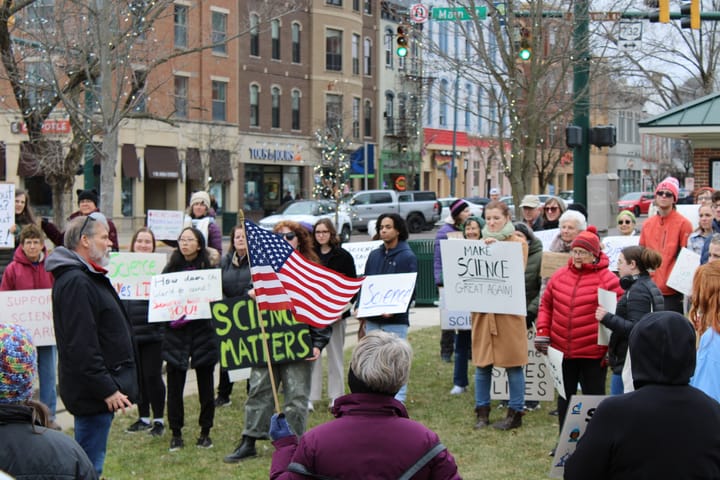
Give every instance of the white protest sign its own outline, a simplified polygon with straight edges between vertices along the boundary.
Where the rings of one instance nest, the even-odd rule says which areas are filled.
[[[563,352],[560,351],[549,345],[547,354],[545,357],[545,361],[556,389],[559,395],[565,398],[564,382],[562,370]]]
[[[471,330],[472,325],[471,312],[450,310],[446,301],[445,292],[445,287],[439,287],[439,307],[441,323],[441,328],[445,330]]]
[[[15,196],[15,183],[0,183],[0,248],[6,248],[15,249],[15,243],[14,234],[10,232],[10,228],[15,224],[15,212],[14,208]]]
[[[698,228],[699,224],[699,211],[700,205],[696,204],[676,204],[676,210],[690,221],[694,230]]]
[[[677,258],[666,283],[671,288],[686,295],[691,295],[693,278],[696,270],[700,264],[700,255],[687,248],[682,248]]]
[[[617,298],[616,293],[598,287],[598,302],[607,312],[614,314],[616,310],[617,302]],[[609,342],[612,331],[600,322],[598,322],[598,337],[597,344],[607,346]]]
[[[187,320],[211,318],[210,302],[222,299],[221,269],[210,269],[208,270],[193,270],[152,276],[150,290],[148,322],[155,322],[172,321],[183,317]]]
[[[210,217],[205,217],[201,219],[191,219],[191,225],[202,233],[204,237],[206,245],[208,245],[208,241],[209,239],[208,235],[209,229],[209,225],[211,220]]]
[[[603,395],[573,395],[570,400],[567,412],[553,460],[549,476],[552,478],[563,478],[564,474],[564,467],[567,461],[574,452],[578,442],[586,430],[587,426],[600,402],[608,397]]]
[[[372,251],[379,247],[383,243],[380,239],[376,241],[364,242],[343,243],[342,248],[349,252],[353,258],[355,265],[357,275],[360,276],[364,275],[365,266],[370,253]]]
[[[550,401],[554,400],[554,388],[553,381],[546,364],[544,360],[544,355],[536,351],[534,347],[535,330],[533,329],[528,332],[528,363],[524,366],[525,388],[525,400]],[[491,393],[491,399],[501,400],[505,400],[509,399],[509,384],[506,369],[498,367],[493,367]]]
[[[380,275],[372,275],[365,277],[361,290],[357,318],[388,314],[405,313],[407,309],[414,292],[417,272]]]
[[[156,239],[161,240],[176,240],[179,236],[183,228],[184,222],[184,215],[183,211],[155,210],[150,209],[147,213],[147,225],[152,231]]]
[[[602,239],[602,250],[609,258],[609,269],[614,272],[618,271],[617,265],[618,257],[623,249],[629,246],[634,246],[639,244],[639,235],[633,235],[631,236],[609,236]]]
[[[558,236],[560,232],[559,227],[554,229],[545,230],[537,231],[533,231],[533,234],[542,242],[543,246],[543,251],[550,251],[550,247],[554,239]]]
[[[126,300],[134,300],[138,299],[147,300],[150,296],[150,287],[152,276],[161,274],[167,262],[167,255],[163,253],[125,253],[111,252],[110,261],[107,267],[108,271],[107,276],[121,299]]]
[[[523,254],[520,242],[504,241],[487,244],[482,240],[442,240],[440,244],[442,260],[443,280],[446,292],[446,301],[459,311],[481,311],[491,313],[503,313],[521,315],[526,315]]]
[[[236,369],[228,370],[228,375],[231,383],[238,382],[244,380],[249,379],[251,374],[252,368],[244,368],[240,369]]]
[[[29,331],[33,339],[33,345],[38,346],[55,345],[54,328],[53,322],[51,289],[37,289],[33,290],[0,291],[0,309],[3,313],[3,322],[21,325]]]

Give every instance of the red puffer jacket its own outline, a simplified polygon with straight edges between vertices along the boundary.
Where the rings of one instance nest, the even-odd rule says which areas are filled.
[[[604,356],[608,346],[597,345],[598,321],[594,318],[598,303],[598,287],[615,292],[618,298],[623,294],[617,276],[608,270],[609,259],[603,252],[596,264],[584,264],[581,269],[575,268],[571,257],[567,266],[556,271],[551,278],[542,297],[537,322],[537,336],[549,336],[553,347],[563,352],[565,358],[600,358]]]

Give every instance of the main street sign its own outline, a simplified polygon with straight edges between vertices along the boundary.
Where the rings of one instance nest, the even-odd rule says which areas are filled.
[[[453,20],[464,21],[473,19],[471,13],[466,7],[456,7],[446,8],[434,7],[431,12],[431,18],[434,20],[438,20],[442,21]],[[474,9],[476,15],[478,19],[483,20],[487,18],[487,6],[476,6]]]

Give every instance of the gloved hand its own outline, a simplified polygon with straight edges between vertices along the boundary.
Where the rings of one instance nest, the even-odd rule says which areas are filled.
[[[176,320],[170,322],[170,327],[174,329],[178,329],[183,327],[192,320],[186,320],[186,316],[182,315],[181,317]]]
[[[550,344],[550,338],[545,336],[536,336],[534,343],[535,348],[539,353],[547,354],[548,348]]]
[[[284,414],[282,413],[278,414],[276,413],[271,417],[271,421],[269,433],[270,436],[273,441],[294,435],[288,424]]]

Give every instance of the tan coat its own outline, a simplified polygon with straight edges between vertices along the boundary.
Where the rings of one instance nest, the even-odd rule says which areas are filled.
[[[472,361],[475,366],[484,367],[491,365],[499,367],[514,367],[526,365],[528,361],[528,349],[525,317],[521,315],[473,312],[472,317]],[[523,266],[527,265],[528,248],[527,243],[520,238],[514,236],[505,241],[517,241],[522,242],[523,250]]]

